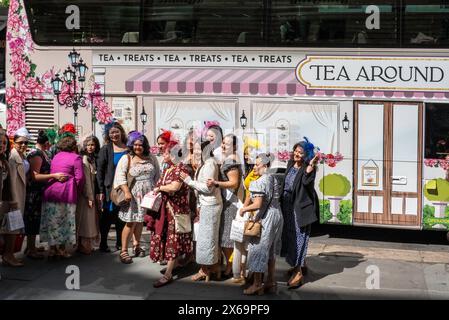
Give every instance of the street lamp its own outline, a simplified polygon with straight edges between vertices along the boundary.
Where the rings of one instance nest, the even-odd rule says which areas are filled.
[[[343,130],[346,132],[348,132],[349,128],[350,121],[349,120],[347,116],[347,114],[345,111],[345,115],[342,121]]]
[[[147,121],[147,112],[146,114],[143,104],[142,106],[142,112],[140,114],[140,120],[142,123],[142,133],[145,134],[145,124]]]
[[[77,127],[77,119],[79,107],[87,107],[84,91],[85,81],[86,80],[85,76],[88,69],[87,65],[80,59],[80,55],[74,48],[68,55],[70,64],[63,73],[63,80],[57,73],[51,81],[53,91],[57,98],[58,103],[74,110],[74,123],[76,129]],[[68,89],[68,94],[61,102],[60,96],[64,81]]]
[[[245,130],[245,129],[247,125],[247,118],[246,118],[244,110],[243,109],[242,114],[240,118],[240,124],[243,130]]]

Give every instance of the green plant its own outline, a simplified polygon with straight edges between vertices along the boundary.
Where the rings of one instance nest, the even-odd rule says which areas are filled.
[[[332,214],[330,211],[330,201],[328,200],[320,200],[320,223],[324,223],[323,224],[327,222],[332,218]]]
[[[427,182],[424,188],[424,193],[427,200],[434,202],[449,202],[449,183],[447,180],[440,178]],[[429,189],[430,183],[434,184],[436,181],[436,189]]]
[[[320,191],[325,195],[328,196],[343,197],[347,195],[351,189],[351,185],[349,180],[344,176],[339,174],[333,173],[335,174],[330,174],[323,177],[320,182],[319,187]]]
[[[445,218],[435,218],[435,207],[430,205],[426,204],[423,209],[423,228],[426,229],[432,229],[433,226],[437,224],[441,224],[445,226],[448,230],[449,228],[449,207],[446,207],[445,212]]]
[[[350,200],[342,200],[340,203],[340,210],[337,216],[338,219],[340,220],[341,224],[351,225],[352,223],[352,201]]]

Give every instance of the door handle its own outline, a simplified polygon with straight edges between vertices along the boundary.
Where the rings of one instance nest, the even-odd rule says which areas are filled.
[[[394,184],[401,185],[406,185],[407,183],[407,177],[403,176],[391,176],[392,180],[393,185]]]

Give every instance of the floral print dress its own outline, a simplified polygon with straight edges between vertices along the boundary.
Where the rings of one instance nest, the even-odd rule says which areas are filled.
[[[192,233],[184,233],[180,234],[176,233],[174,215],[177,214],[191,214],[189,203],[189,187],[184,183],[180,176],[182,172],[189,174],[184,164],[175,165],[170,163],[164,170],[156,186],[168,185],[175,181],[182,183],[181,187],[177,192],[170,194],[163,192],[163,201],[161,210],[164,210],[165,214],[163,230],[160,233],[156,232],[152,237],[150,247],[150,258],[154,261],[167,260],[172,260],[181,255],[191,253],[193,249],[192,237]]]
[[[152,161],[150,160],[145,160],[132,164],[128,173],[134,177],[134,183],[131,190],[132,198],[130,203],[120,208],[119,217],[123,222],[143,222],[146,209],[139,206],[145,194],[149,192],[153,189],[158,177],[157,171]]]

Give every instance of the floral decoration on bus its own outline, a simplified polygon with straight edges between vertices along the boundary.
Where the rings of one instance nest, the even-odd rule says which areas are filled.
[[[8,26],[8,31],[6,37],[10,51],[10,58],[11,68],[10,73],[14,79],[12,85],[6,91],[8,135],[12,135],[19,128],[25,126],[25,115],[24,111],[25,103],[27,98],[43,98],[43,93],[51,93],[51,87],[50,83],[53,70],[47,71],[40,77],[35,75],[36,65],[30,60],[30,54],[34,51],[33,42],[29,30],[29,26],[23,5],[17,0],[12,0],[9,7]]]
[[[33,41],[30,32],[26,13],[20,0],[12,0],[9,7],[8,30],[6,38],[10,51],[10,57],[11,69],[9,73],[12,75],[13,79],[12,85],[7,88],[6,92],[8,135],[13,135],[18,128],[25,126],[25,113],[24,111],[26,100],[32,98],[43,99],[43,94],[52,94],[51,80],[54,76],[55,72],[53,68],[40,76],[36,76],[35,71],[37,66],[31,61],[31,55],[34,51]],[[93,121],[97,121],[101,124],[105,124],[111,122],[113,117],[111,108],[104,100],[98,84],[94,83],[89,94],[89,101],[94,109],[94,117]],[[68,95],[71,89],[63,86],[61,96]]]
[[[321,164],[325,164],[329,166],[330,167],[334,167],[340,162],[344,159],[342,155],[338,152],[337,152],[334,154],[328,153],[330,154],[326,154],[319,152],[318,153],[318,159]]]
[[[445,156],[447,157],[444,159],[436,159],[430,158],[424,159],[424,163],[426,167],[437,168],[439,167],[443,169],[444,170],[448,170],[449,168],[449,156]]]

